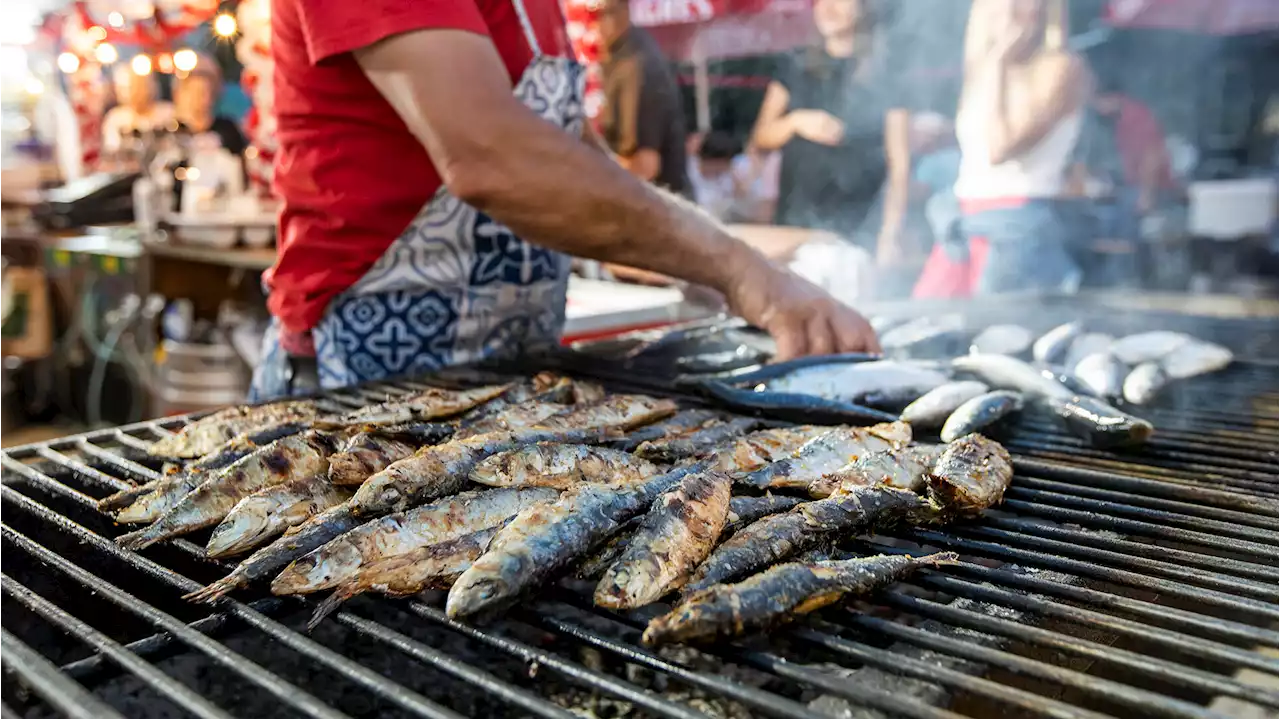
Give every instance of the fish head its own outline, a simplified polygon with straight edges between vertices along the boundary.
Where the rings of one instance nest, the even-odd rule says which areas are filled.
[[[727,589],[727,585],[721,585],[692,593],[678,606],[668,613],[651,619],[642,636],[642,642],[647,646],[714,638],[724,631],[732,635],[732,629],[737,624],[727,602],[720,600],[721,591]]]
[[[408,502],[409,496],[399,487],[395,477],[381,474],[366,481],[355,493],[352,502],[361,514],[372,514],[384,511],[389,511]]]
[[[207,556],[215,558],[236,554],[251,548],[271,529],[268,507],[259,503],[250,503],[246,501],[242,503],[232,512],[214,529],[206,547]]]
[[[485,608],[496,608],[513,595],[513,587],[500,576],[488,575],[480,577],[469,577],[465,572],[454,585],[449,593],[446,603],[446,613],[451,618],[455,618],[473,615]]]

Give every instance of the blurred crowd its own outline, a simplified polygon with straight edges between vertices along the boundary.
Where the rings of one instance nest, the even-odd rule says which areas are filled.
[[[752,129],[745,141],[721,129],[688,134],[675,79],[654,40],[626,19],[625,3],[615,3],[601,29],[607,42],[605,139],[633,172],[690,198],[724,222],[802,227],[840,238],[847,248],[830,272],[876,276],[876,294],[943,297],[1031,290],[1073,291],[1084,283],[1120,287],[1140,282],[1143,238],[1185,224],[1186,189],[1195,151],[1191,144],[1167,133],[1152,109],[1094,72],[1068,42],[1062,4],[1040,0],[974,0],[966,26],[961,89],[953,116],[914,108],[888,65],[880,26],[886,5],[872,0],[814,0],[815,43],[784,56],[769,82]]]

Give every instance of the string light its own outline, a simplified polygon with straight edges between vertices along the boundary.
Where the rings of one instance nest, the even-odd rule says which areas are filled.
[[[236,20],[234,16],[228,13],[223,13],[216,16],[213,25],[214,33],[220,37],[228,38],[236,34],[238,28]]]
[[[44,83],[36,77],[28,77],[25,82],[25,89],[28,94],[35,96],[42,94],[45,88]]]
[[[152,71],[152,61],[150,57],[144,54],[139,54],[134,57],[131,62],[132,71],[139,76],[148,76]]]
[[[115,62],[118,58],[118,53],[114,46],[105,42],[98,45],[95,50],[95,57],[101,64],[110,64]]]
[[[88,36],[93,40],[99,42],[106,40],[107,36],[107,32],[105,28],[96,25],[89,28],[87,31]]]
[[[57,59],[57,65],[60,71],[66,74],[71,74],[76,72],[80,66],[80,60],[78,56],[70,52],[62,52]]]
[[[173,63],[175,68],[181,72],[189,72],[195,69],[198,61],[198,57],[194,51],[190,49],[185,48],[177,51],[173,55]]]
[[[108,14],[108,24],[114,28],[121,28],[124,24],[124,17],[119,11],[113,11]]]
[[[165,74],[172,74],[175,69],[172,55],[168,53],[162,53],[157,55],[155,64],[158,71]]]

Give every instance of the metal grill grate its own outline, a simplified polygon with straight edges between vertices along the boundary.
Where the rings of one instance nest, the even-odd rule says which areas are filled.
[[[438,597],[397,602],[361,596],[308,636],[301,631],[313,603],[243,592],[213,608],[185,603],[180,596],[226,573],[230,565],[205,558],[199,544],[178,539],[135,554],[110,541],[124,531],[95,509],[95,499],[157,475],[141,451],[178,421],[146,423],[12,449],[3,453],[3,623],[4,717],[463,716],[594,716],[864,716],[1191,717],[1273,715],[1277,708],[1277,403],[1275,366],[1240,363],[1214,377],[1191,381],[1177,405],[1154,406],[1148,415],[1169,428],[1140,453],[1090,451],[1046,418],[1026,416],[1007,440],[1018,473],[1003,505],[977,522],[940,530],[909,530],[856,543],[854,549],[899,552],[941,547],[961,552],[962,564],[927,571],[851,607],[837,608],[769,637],[695,651],[684,647],[651,652],[637,643],[646,613],[619,616],[592,607],[578,584],[554,586],[494,625],[471,626],[446,619]],[[351,406],[415,388],[412,383],[392,383],[333,395],[336,405]]]

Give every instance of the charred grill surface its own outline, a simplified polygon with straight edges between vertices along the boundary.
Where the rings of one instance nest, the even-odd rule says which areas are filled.
[[[233,565],[204,557],[205,531],[133,553],[113,541],[127,530],[97,508],[97,500],[160,478],[161,465],[145,448],[183,426],[182,418],[139,424],[5,450],[2,456],[4,716],[173,716],[376,716],[809,716],[870,712],[867,716],[1197,717],[1275,714],[1276,691],[1253,678],[1275,676],[1277,634],[1277,391],[1275,366],[1240,362],[1213,376],[1188,380],[1181,391],[1133,412],[1158,427],[1144,449],[1100,450],[1069,434],[1051,415],[1029,410],[1001,438],[1016,472],[998,512],[940,527],[907,527],[841,544],[847,557],[958,552],[958,562],[923,568],[865,599],[829,606],[759,638],[698,648],[646,648],[640,634],[657,612],[614,613],[591,605],[592,582],[549,583],[490,625],[450,620],[439,594],[395,602],[372,596],[355,597],[309,634],[304,629],[318,602],[269,598],[262,581],[210,605],[179,598],[228,573]],[[340,413],[424,387],[406,380],[323,397],[325,413]]]

